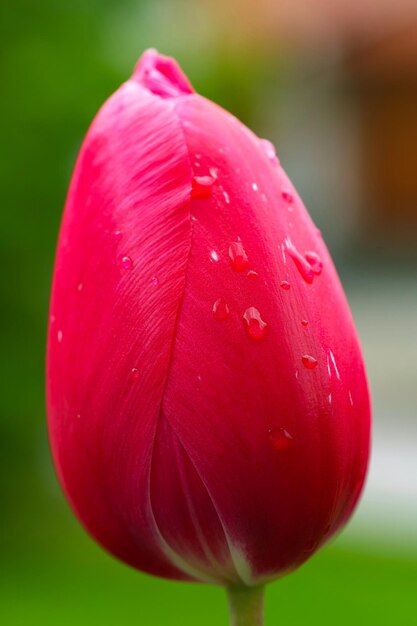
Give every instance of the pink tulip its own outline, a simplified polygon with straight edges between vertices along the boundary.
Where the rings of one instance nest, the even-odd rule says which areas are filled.
[[[140,570],[168,578],[212,582],[238,589],[259,586],[300,566],[348,520],[359,497],[367,468],[370,428],[369,396],[360,347],[346,299],[327,249],[269,143],[258,138],[230,114],[196,93],[175,62],[150,50],[143,55],[133,75],[103,106],[90,128],[80,152],[69,191],[58,245],[52,294],[48,345],[47,394],[51,445],[60,482],[77,516],[96,540],[117,557]]]

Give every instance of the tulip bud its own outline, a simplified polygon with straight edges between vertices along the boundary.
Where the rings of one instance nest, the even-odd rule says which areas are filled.
[[[150,50],[144,54],[133,75],[103,106],[88,132],[78,158],[67,199],[56,258],[48,342],[47,388],[50,440],[60,482],[77,516],[98,542],[123,561],[143,571],[167,578],[210,582],[228,586],[256,586],[296,568],[344,524],[354,508],[363,485],[368,458],[370,423],[369,397],[361,351],[346,299],[327,249],[276,156],[272,144],[258,138],[229,113],[195,93],[175,62]]]

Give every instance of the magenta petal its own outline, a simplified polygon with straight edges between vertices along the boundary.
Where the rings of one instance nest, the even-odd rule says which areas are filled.
[[[55,462],[65,491],[82,521],[96,538],[119,557],[140,568],[160,575],[183,578],[161,547],[150,504],[149,481],[154,438],[171,361],[176,322],[183,292],[191,241],[191,225],[189,207],[191,176],[188,154],[177,115],[159,99],[135,82],[128,81],[103,107],[90,129],[79,156],[67,201],[58,249],[51,306],[54,322],[50,324],[48,354],[48,400],[50,433]],[[160,287],[155,288],[155,276]]]
[[[108,550],[135,567],[164,577],[251,584],[281,575],[302,563],[346,521],[356,504],[364,481],[369,453],[370,413],[368,389],[360,347],[347,303],[327,249],[272,150],[232,116],[196,93],[174,61],[149,50],[141,59],[133,75],[103,107],[86,136],[71,183],[56,258],[48,343],[47,391],[50,435],[54,458],[63,488],[82,523]]]

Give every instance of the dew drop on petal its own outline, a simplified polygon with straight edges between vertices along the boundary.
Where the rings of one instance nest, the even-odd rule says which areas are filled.
[[[256,193],[258,190],[258,186],[256,182],[253,182],[252,184],[252,188]]]
[[[323,268],[323,264],[320,258],[316,253],[311,251],[307,251],[304,255],[311,268],[314,273],[318,275],[321,274]]]
[[[128,256],[123,256],[121,260],[121,267],[124,269],[128,270],[132,269],[133,265],[132,259]]]
[[[339,370],[338,369],[337,364],[333,353],[330,349],[329,351],[329,355],[331,359],[336,375],[337,379],[339,380],[341,379]]]
[[[58,330],[57,333],[57,339],[59,343],[61,343],[63,338],[63,334],[62,330]]]
[[[131,375],[133,379],[138,379],[140,374],[138,368],[134,367],[131,370]]]
[[[156,276],[152,276],[150,280],[152,286],[157,287],[159,286],[159,280]]]
[[[115,231],[114,235],[116,240],[119,241],[122,237],[122,232],[120,230],[116,230],[118,231]]]
[[[265,152],[267,157],[272,163],[279,164],[279,160],[276,154],[275,147],[269,140],[265,139],[261,139],[260,142]]]
[[[309,320],[303,319],[301,321],[302,326],[307,327],[309,322],[307,321]]]
[[[258,310],[254,307],[249,307],[245,312],[243,316],[245,323],[247,332],[250,338],[256,341],[260,341],[264,338],[267,324],[263,321]]]
[[[281,192],[282,197],[285,201],[289,203],[293,203],[294,199],[293,193],[290,190],[286,189],[282,189]]]
[[[193,176],[192,183],[191,198],[207,198],[211,196],[212,192],[212,187],[215,181],[214,177],[206,175],[207,176]]]
[[[318,361],[312,356],[307,354],[302,356],[302,362],[304,366],[308,369],[314,369],[317,365]]]
[[[308,262],[294,246],[288,238],[286,241],[288,251],[296,266],[303,280],[309,284],[313,283],[314,277],[314,273],[312,268]]]
[[[285,290],[289,290],[291,285],[290,284],[288,281],[284,280],[283,280],[281,281],[280,282],[280,287]]]
[[[234,271],[240,272],[244,270],[248,265],[248,258],[241,242],[239,241],[235,241],[230,244],[229,251],[229,256],[231,260]]]
[[[81,282],[80,282],[77,287],[77,289],[79,292],[82,291],[83,287],[83,283]]]
[[[213,306],[213,315],[214,319],[224,321],[222,320],[226,320],[229,316],[229,308],[224,298],[220,297],[222,298],[217,299]]]
[[[226,204],[230,204],[230,198],[229,194],[225,191],[223,191],[223,196]]]
[[[213,262],[217,262],[219,261],[219,257],[218,253],[214,250],[213,249],[210,253],[210,257]]]
[[[218,174],[218,168],[214,167],[210,167],[209,170],[210,174],[214,180],[217,180]]]
[[[247,272],[247,277],[252,280],[256,280],[258,277],[258,272],[254,271],[255,270],[251,270]]]
[[[283,452],[289,449],[292,444],[293,438],[287,430],[283,428],[273,428],[269,430],[269,438],[275,450],[279,452]]]

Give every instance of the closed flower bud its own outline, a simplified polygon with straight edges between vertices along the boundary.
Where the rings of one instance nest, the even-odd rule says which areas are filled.
[[[143,55],[133,75],[102,107],[86,136],[72,178],[59,239],[52,293],[48,344],[47,387],[50,438],[59,480],[74,510],[88,531],[111,553],[140,570],[168,578],[211,582],[223,585],[257,585],[295,569],[346,522],[358,499],[366,472],[369,445],[370,413],[368,391],[360,347],[346,299],[327,249],[269,143],[258,138],[234,117],[195,92],[174,61],[149,50]]]

